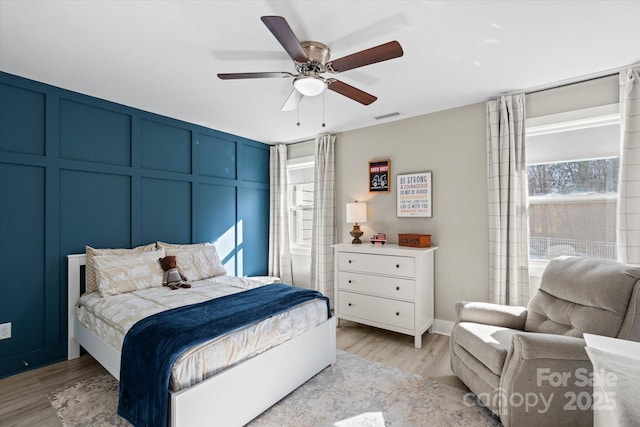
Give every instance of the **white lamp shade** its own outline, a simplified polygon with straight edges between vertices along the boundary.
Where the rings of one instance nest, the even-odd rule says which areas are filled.
[[[367,220],[367,203],[359,203],[346,203],[346,223],[365,223]]]

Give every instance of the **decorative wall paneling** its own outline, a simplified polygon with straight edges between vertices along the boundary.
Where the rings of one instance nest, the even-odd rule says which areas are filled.
[[[12,322],[12,338],[0,341],[0,378],[66,358],[66,254],[84,252],[84,244],[96,247],[131,247],[159,240],[175,243],[215,242],[228,273],[243,275],[263,275],[267,274],[269,197],[269,147],[262,143],[65,90],[0,72],[0,255],[13,273],[0,284],[0,323]]]

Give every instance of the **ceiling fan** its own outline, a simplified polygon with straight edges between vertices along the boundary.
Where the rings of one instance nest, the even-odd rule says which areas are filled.
[[[280,43],[288,54],[294,61],[297,74],[286,72],[269,72],[223,73],[217,75],[222,80],[265,78],[293,78],[293,84],[294,88],[282,108],[283,112],[296,109],[303,96],[316,96],[329,89],[364,105],[368,105],[376,101],[377,97],[334,78],[321,76],[325,73],[338,73],[360,67],[396,58],[403,55],[402,47],[396,40],[364,50],[335,60],[330,61],[330,51],[329,47],[319,42],[311,41],[300,42],[285,19],[280,16],[262,16],[261,20]]]

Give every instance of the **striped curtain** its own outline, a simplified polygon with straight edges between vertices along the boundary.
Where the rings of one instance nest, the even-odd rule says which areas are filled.
[[[621,141],[620,163],[617,212],[617,246],[618,260],[625,263],[640,264],[640,67],[628,69],[620,73],[620,93]]]
[[[278,276],[283,283],[293,284],[293,280],[289,238],[289,216],[287,194],[288,189],[287,170],[287,147],[284,143],[270,147],[270,206],[269,239],[268,274],[272,276]]]
[[[334,160],[335,152],[334,148],[335,136],[323,135],[315,139],[315,148],[314,197],[312,227],[311,256],[311,272],[310,279],[312,288],[319,291],[329,298],[333,308],[334,292],[334,262],[332,245],[337,243],[337,232],[335,208],[335,183]]]
[[[489,258],[490,301],[499,304],[526,306],[530,297],[528,257],[528,218],[527,213],[528,197],[524,131],[525,109],[525,95],[503,96],[486,104],[487,118],[487,161],[489,228]]]

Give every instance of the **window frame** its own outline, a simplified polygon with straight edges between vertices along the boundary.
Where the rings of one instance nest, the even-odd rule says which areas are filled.
[[[525,138],[548,134],[617,124],[620,125],[619,104],[609,104],[599,106],[530,118],[525,120]],[[602,194],[603,195],[589,195],[577,196],[573,195],[537,196],[527,196],[529,204],[542,202],[546,199],[551,199],[557,202],[561,201],[594,200],[609,200],[614,196]],[[537,258],[529,258],[529,270],[532,289],[536,288],[544,271],[550,260]],[[584,158],[578,158],[571,161],[587,160]],[[527,169],[530,164],[527,160]]]
[[[289,174],[290,170],[311,168],[315,172],[315,161],[314,156],[305,156],[287,160],[287,176],[288,180],[287,191],[287,205],[289,212],[289,222],[290,250],[291,254],[310,255],[311,251],[311,244],[298,243],[295,232],[296,230],[296,219],[294,214],[301,211],[309,211],[313,212],[314,207],[313,204],[309,205],[300,205],[292,206],[293,196],[291,192],[293,185],[304,183],[302,182],[291,183]],[[307,181],[307,183],[312,182],[314,181]]]

